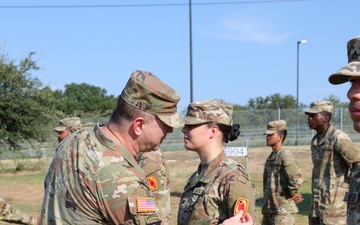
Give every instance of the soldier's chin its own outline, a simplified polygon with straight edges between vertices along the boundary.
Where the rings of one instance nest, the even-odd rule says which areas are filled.
[[[149,149],[145,152],[156,151],[161,148],[160,147],[158,144],[157,146],[155,146],[151,149]]]
[[[353,123],[353,127],[355,131],[360,133],[360,121],[354,121]]]

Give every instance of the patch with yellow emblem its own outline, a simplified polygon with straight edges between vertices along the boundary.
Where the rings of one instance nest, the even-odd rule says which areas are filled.
[[[239,197],[236,202],[234,210],[234,215],[235,215],[240,211],[242,210],[244,212],[242,218],[244,218],[246,213],[247,213],[249,202],[249,200],[248,199]]]
[[[158,189],[158,186],[156,178],[154,176],[150,176],[148,177],[147,177],[150,187],[151,190],[153,191]]]

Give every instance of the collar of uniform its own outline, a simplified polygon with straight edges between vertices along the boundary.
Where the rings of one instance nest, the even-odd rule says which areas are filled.
[[[193,187],[199,183],[200,182],[205,184],[209,183],[214,180],[214,176],[213,178],[212,173],[217,173],[216,170],[216,169],[219,165],[226,157],[226,156],[223,150],[222,152],[209,163],[206,169],[201,171],[195,178],[191,180],[191,182],[187,187],[187,189],[189,189]]]
[[[312,143],[313,145],[318,146],[324,144],[327,139],[328,139],[330,135],[333,131],[335,128],[334,126],[330,124],[328,128],[325,133],[324,133],[320,135],[316,134],[313,138]]]
[[[122,145],[116,140],[113,139],[108,136],[103,130],[103,125],[97,124],[94,129],[95,136],[97,137],[100,142],[110,150],[114,152],[114,157],[123,157],[129,164],[135,168],[140,171],[144,171],[143,170],[136,161],[135,157]]]

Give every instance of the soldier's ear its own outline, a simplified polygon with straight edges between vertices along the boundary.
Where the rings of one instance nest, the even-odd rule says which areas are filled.
[[[140,136],[145,126],[145,119],[142,117],[138,117],[133,121],[132,126],[132,128],[134,132],[137,136]]]

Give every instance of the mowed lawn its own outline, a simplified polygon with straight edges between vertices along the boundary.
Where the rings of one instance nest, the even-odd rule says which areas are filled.
[[[27,163],[32,164],[41,165],[42,170],[32,171],[25,171],[16,173],[8,172],[2,172],[0,175],[0,195],[7,200],[13,205],[19,209],[31,215],[38,215],[40,211],[43,197],[43,181],[50,163],[51,159],[42,160],[34,159]],[[185,184],[189,175],[197,169],[199,162],[197,154],[184,150],[179,151],[168,151],[164,152],[169,164],[171,176],[171,184],[172,224],[176,224],[179,200]],[[298,205],[300,211],[296,216],[296,224],[308,224],[307,216],[309,211],[311,191],[311,173],[312,165],[309,146],[293,146],[287,147],[294,155],[303,173],[304,182],[300,190],[305,200]],[[270,147],[262,147],[260,148],[249,148],[248,165],[249,172],[256,186],[257,198],[257,217],[261,222],[262,186],[262,175],[266,158],[271,152]],[[1,165],[2,171],[8,171],[14,167],[14,160],[2,160]],[[231,157],[234,159],[245,167],[245,157]],[[0,224],[11,224],[9,223],[0,221]]]

